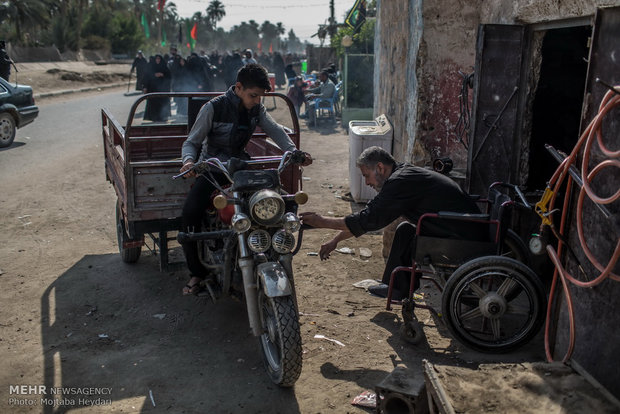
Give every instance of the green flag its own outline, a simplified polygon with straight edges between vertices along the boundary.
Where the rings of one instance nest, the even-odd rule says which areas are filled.
[[[141,23],[144,29],[145,33],[145,36],[148,40],[150,37],[150,33],[147,20],[145,15],[143,12],[141,18]]]
[[[166,46],[167,37],[166,34],[165,29],[162,34],[162,37],[161,46]]]

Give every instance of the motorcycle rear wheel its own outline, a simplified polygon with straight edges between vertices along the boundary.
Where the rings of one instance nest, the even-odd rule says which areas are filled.
[[[261,289],[258,297],[262,323],[265,331],[259,338],[263,359],[268,375],[274,383],[282,387],[289,387],[293,386],[301,374],[302,364],[302,353],[301,338],[298,313],[292,296],[274,297],[267,297]]]

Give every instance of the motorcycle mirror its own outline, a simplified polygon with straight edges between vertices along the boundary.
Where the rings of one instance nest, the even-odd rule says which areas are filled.
[[[228,204],[226,197],[221,194],[218,195],[213,198],[213,204],[216,209],[220,210],[226,207]]]
[[[295,195],[294,198],[295,202],[299,205],[303,205],[303,204],[307,203],[309,197],[308,194],[302,191],[298,191]]]

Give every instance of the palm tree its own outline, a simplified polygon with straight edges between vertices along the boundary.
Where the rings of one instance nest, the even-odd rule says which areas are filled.
[[[281,49],[281,36],[285,34],[286,32],[285,28],[281,22],[277,22],[276,25],[277,41],[277,45],[278,49]]]
[[[278,35],[279,36],[284,35],[286,32],[285,28],[281,22],[277,22],[276,25],[276,31]]]
[[[225,9],[223,3],[218,0],[212,0],[206,10],[207,13],[207,17],[210,22],[213,29],[216,29],[217,22],[221,21],[226,14]]]
[[[15,30],[17,39],[19,42],[23,41],[23,27],[28,24],[35,25],[45,24],[49,19],[49,14],[48,12],[50,7],[44,0],[10,0],[4,4],[2,20],[6,20],[15,24]]]

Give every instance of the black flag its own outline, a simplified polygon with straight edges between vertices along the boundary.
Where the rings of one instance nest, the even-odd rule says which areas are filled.
[[[366,16],[366,0],[356,0],[355,4],[349,12],[344,22],[349,26],[354,29],[354,32],[358,32],[365,20]]]

